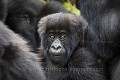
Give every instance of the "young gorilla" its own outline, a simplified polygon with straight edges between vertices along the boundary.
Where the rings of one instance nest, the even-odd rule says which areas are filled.
[[[106,75],[108,76],[108,80],[111,80],[113,77],[113,80],[119,80],[120,78],[119,79],[120,73],[119,75],[120,68],[119,64],[120,60],[119,57],[120,59],[120,0],[77,0],[76,4],[77,6],[81,11],[81,12],[88,22],[89,26],[87,30],[86,36],[87,44],[88,48],[100,59],[102,60],[100,61],[105,63],[104,64],[106,67]],[[117,68],[119,69],[114,69]],[[113,68],[114,67],[116,68]],[[119,77],[116,77],[117,76]]]
[[[4,25],[1,21],[0,24],[0,80],[45,80],[45,78],[42,68],[39,64],[39,60],[37,56],[34,54],[30,52],[30,50],[26,44],[27,44],[26,41],[25,41],[18,35],[14,33],[5,26],[7,25]]]
[[[88,50],[84,44],[84,31],[87,25],[86,21],[81,17],[78,17],[72,14],[66,13],[58,13],[50,15],[49,15],[41,19],[39,23],[39,27],[38,31],[41,38],[41,48],[43,48],[44,56],[44,60],[43,66],[47,69],[45,69],[47,77],[48,80],[106,80],[103,71],[102,73],[103,68],[101,66],[96,60],[96,59],[92,53],[88,51]]]

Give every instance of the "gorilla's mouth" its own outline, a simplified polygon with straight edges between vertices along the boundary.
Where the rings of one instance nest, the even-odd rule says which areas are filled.
[[[62,52],[56,53],[51,53],[53,52],[49,53],[50,58],[57,58],[55,59],[60,58],[64,58],[66,53],[64,52],[60,53]]]
[[[59,55],[54,54],[50,54],[51,57],[62,57],[64,55],[62,54],[57,54]]]
[[[57,49],[57,50],[53,48],[50,48],[51,52],[59,54],[62,50],[62,47],[61,49]]]
[[[59,51],[54,51],[50,49],[49,50],[49,55],[52,57],[63,57],[66,53],[67,52],[63,49],[62,49]]]
[[[59,58],[57,59],[64,57],[65,55],[65,53],[56,53],[58,54],[54,53],[50,53],[49,56],[50,54],[50,58],[55,58],[53,59],[57,58],[55,59]]]
[[[65,59],[65,55],[64,54],[60,55],[54,55],[52,54],[49,56],[51,61],[57,63],[59,63]]]

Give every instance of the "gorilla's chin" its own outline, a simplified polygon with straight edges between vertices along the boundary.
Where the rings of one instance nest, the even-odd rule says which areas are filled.
[[[63,65],[66,64],[67,60],[67,55],[64,54],[60,55],[54,55],[50,54],[49,56],[52,63],[53,62],[55,64]]]

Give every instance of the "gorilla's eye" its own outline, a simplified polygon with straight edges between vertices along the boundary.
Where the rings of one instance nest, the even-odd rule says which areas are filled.
[[[64,34],[63,33],[60,37],[61,40],[65,40],[66,39],[66,35]]]
[[[53,40],[55,37],[52,33],[49,37],[50,40]]]

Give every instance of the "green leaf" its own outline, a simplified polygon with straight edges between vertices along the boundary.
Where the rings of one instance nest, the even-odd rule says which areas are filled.
[[[64,2],[64,4],[63,4],[65,9],[71,12],[72,13],[73,13],[78,16],[80,16],[80,10],[77,9],[75,5],[73,5],[69,2]]]

